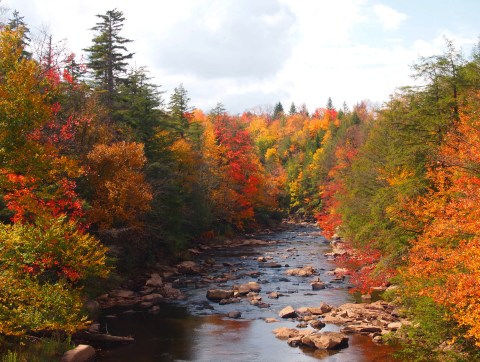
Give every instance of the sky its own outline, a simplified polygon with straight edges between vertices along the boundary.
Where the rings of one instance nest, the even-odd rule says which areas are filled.
[[[268,110],[280,101],[287,110],[293,101],[298,106],[304,102],[310,111],[325,106],[329,96],[339,109],[345,101],[350,107],[363,100],[368,100],[379,106],[399,87],[413,84],[411,65],[421,57],[443,54],[446,36],[468,57],[473,46],[478,43],[480,32],[478,21],[480,0],[437,1],[433,0],[190,0],[0,0],[0,5],[19,11],[33,34],[45,29],[52,34],[54,41],[63,41],[68,49],[80,56],[85,54],[82,49],[89,47],[95,34],[91,29],[99,19],[95,16],[116,8],[124,13],[125,19],[122,35],[134,41],[128,45],[129,50],[135,52],[133,67],[146,66],[155,84],[161,85],[166,102],[175,87],[182,83],[188,92],[192,106],[208,111],[221,102],[230,113],[240,113],[246,110]]]

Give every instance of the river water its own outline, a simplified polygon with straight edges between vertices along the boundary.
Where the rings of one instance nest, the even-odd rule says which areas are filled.
[[[276,242],[270,245],[215,249],[200,254],[196,263],[215,262],[210,276],[235,275],[237,279],[210,283],[202,283],[201,277],[184,277],[182,290],[188,299],[174,304],[161,305],[158,314],[132,311],[120,313],[114,319],[103,319],[110,334],[117,335],[132,335],[136,343],[103,352],[98,361],[109,362],[214,361],[262,361],[271,362],[291,361],[298,362],[317,361],[354,362],[393,361],[392,347],[373,344],[368,336],[350,335],[348,348],[337,351],[322,351],[305,348],[290,347],[286,342],[275,337],[271,330],[280,327],[294,327],[299,323],[278,317],[278,312],[289,304],[295,308],[307,306],[317,306],[322,302],[335,306],[355,300],[348,290],[348,283],[332,283],[332,277],[325,273],[336,267],[324,254],[330,251],[329,243],[322,237],[317,227],[311,224],[290,224],[280,232],[257,234],[254,238]],[[207,301],[206,294],[207,289],[226,288],[234,284],[242,284],[256,280],[262,287],[260,294],[265,302],[271,304],[267,309],[251,305],[246,298],[239,303],[223,305]],[[285,269],[301,267],[311,264],[319,273],[320,279],[328,284],[328,288],[313,292],[309,283],[312,278],[289,276],[284,275]],[[260,255],[282,264],[282,268],[266,268],[256,260]],[[231,319],[224,316],[231,311],[241,311],[241,319]],[[278,299],[267,299],[267,293],[274,291],[284,294]],[[323,330],[338,331],[340,327],[328,324]],[[278,323],[266,323],[264,319],[270,317],[277,318]],[[254,278],[247,272],[260,271]]]

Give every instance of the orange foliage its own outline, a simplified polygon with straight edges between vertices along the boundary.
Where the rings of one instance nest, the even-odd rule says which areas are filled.
[[[434,185],[428,195],[406,203],[410,215],[422,226],[420,235],[413,243],[408,261],[408,266],[403,273],[407,286],[415,293],[433,298],[436,302],[447,306],[458,323],[466,328],[466,336],[472,338],[479,347],[480,345],[480,179],[478,171],[480,170],[480,119],[475,115],[463,114],[457,127],[447,137],[446,142],[440,151],[439,161],[432,166],[429,176]],[[406,217],[405,221],[409,226],[414,221]]]
[[[146,161],[142,144],[136,143],[119,142],[111,145],[98,145],[88,154],[87,159],[89,168],[88,179],[94,193],[92,208],[89,212],[90,221],[97,224],[103,228],[122,226],[130,227],[140,225],[139,217],[150,209],[150,202],[152,198],[150,187],[145,181],[142,169]]]

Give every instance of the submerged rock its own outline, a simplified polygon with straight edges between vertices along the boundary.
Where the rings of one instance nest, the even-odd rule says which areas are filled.
[[[261,266],[267,268],[281,268],[282,266],[282,265],[276,262],[265,262],[264,264],[263,262]]]

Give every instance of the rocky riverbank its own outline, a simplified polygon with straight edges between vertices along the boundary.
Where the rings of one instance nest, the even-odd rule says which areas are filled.
[[[322,238],[316,226],[306,225],[287,225],[282,232],[268,232],[230,241],[220,245],[209,245],[199,244],[190,250],[193,259],[173,266],[158,266],[132,287],[117,289],[98,298],[97,302],[103,310],[102,325],[91,331],[104,331],[103,324],[107,324],[111,328],[126,316],[130,314],[129,323],[138,315],[161,315],[166,303],[183,306],[193,315],[204,316],[219,316],[227,321],[256,321],[263,322],[271,335],[286,339],[290,346],[299,346],[308,350],[325,349],[357,350],[358,340],[350,335],[369,336],[378,346],[383,335],[398,328],[408,322],[401,318],[393,305],[381,301],[361,304],[350,303],[347,296],[348,278],[344,270],[337,268],[328,260],[343,252],[339,248],[329,249],[329,242]],[[242,347],[236,344],[229,347],[234,351]],[[206,353],[203,349],[211,346],[202,346],[202,356]],[[383,349],[372,344],[371,348]],[[268,338],[266,333],[260,338]],[[310,358],[306,355],[302,361]]]

